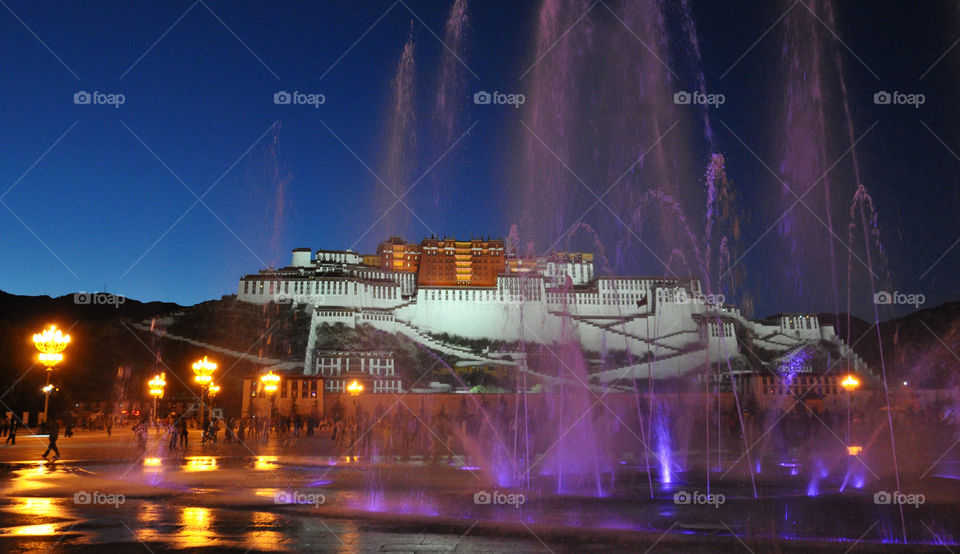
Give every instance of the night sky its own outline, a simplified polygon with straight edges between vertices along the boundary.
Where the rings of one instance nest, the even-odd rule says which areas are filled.
[[[521,74],[535,61],[533,38],[539,2],[472,2],[460,70],[464,89],[460,130],[472,129],[411,192],[407,202],[415,214],[393,229],[391,216],[379,221],[382,187],[368,169],[378,172],[394,73],[408,36],[415,45],[417,130],[426,130],[450,2],[221,2],[73,3],[8,0],[0,10],[0,58],[5,75],[0,92],[0,289],[17,294],[62,294],[105,289],[134,298],[191,304],[234,292],[239,275],[287,262],[294,247],[374,250],[378,241],[400,231],[409,241],[436,234],[506,237],[518,211],[510,205],[516,137],[528,112],[508,106],[474,106],[471,95],[477,90],[524,92]],[[960,298],[955,276],[960,264],[960,221],[958,93],[960,7],[953,3],[846,2],[837,8],[837,30],[855,136],[868,132],[856,146],[864,184],[872,195],[894,290],[924,293],[929,305]],[[776,284],[782,245],[776,229],[763,236],[780,216],[781,187],[764,165],[778,172],[779,162],[764,146],[778,140],[774,117],[783,34],[782,12],[794,4],[694,2],[692,8],[708,90],[725,93],[726,103],[710,113],[718,150],[727,158],[727,174],[740,192],[742,239],[743,267],[756,315],[799,309],[831,311],[830,291],[806,291],[803,306]],[[873,94],[880,90],[925,94],[921,107],[874,105]],[[274,92],[323,93],[326,102],[318,107],[273,104]],[[77,91],[124,94],[124,105],[76,105]],[[696,151],[694,175],[702,176],[710,152]],[[437,160],[426,151],[416,163],[418,176]],[[623,44],[624,56],[644,56],[640,44]],[[662,276],[663,268],[651,267],[643,273]],[[854,309],[867,314],[864,303],[855,300]],[[703,182],[689,184],[695,196]]]

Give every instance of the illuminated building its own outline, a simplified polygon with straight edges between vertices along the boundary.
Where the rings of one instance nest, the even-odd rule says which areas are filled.
[[[417,273],[419,266],[421,254],[421,250],[420,245],[411,244],[407,243],[398,237],[392,237],[378,246],[378,255],[380,262],[380,267],[385,270],[389,270],[402,272]]]
[[[312,257],[307,249],[295,249],[291,266],[247,275],[240,280],[237,299],[253,303],[287,303],[308,308],[312,318],[303,367],[305,375],[320,376],[316,347],[317,331],[322,325],[369,326],[384,332],[401,334],[431,350],[463,360],[494,366],[526,365],[523,354],[479,352],[440,339],[443,334],[464,339],[548,344],[573,339],[590,352],[625,351],[635,363],[594,373],[599,382],[677,376],[702,369],[705,362],[722,363],[742,357],[739,334],[751,337],[753,344],[771,352],[787,352],[802,344],[824,342],[862,368],[866,367],[829,325],[821,325],[816,316],[803,314],[782,316],[776,321],[753,321],[745,318],[737,307],[726,304],[723,297],[705,294],[698,279],[595,275],[592,253],[560,252],[528,259],[507,253],[503,239],[463,241],[429,238],[416,244],[394,237],[379,245],[377,257],[349,251],[317,250]]]
[[[496,286],[498,276],[505,271],[505,260],[504,241],[500,239],[490,240],[475,239],[468,241],[458,241],[454,239],[441,239],[429,238],[421,242],[421,259],[418,274],[418,286],[424,287],[437,286],[457,286],[490,287]]]

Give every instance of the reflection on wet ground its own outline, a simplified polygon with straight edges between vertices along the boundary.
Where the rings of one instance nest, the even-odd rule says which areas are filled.
[[[298,512],[300,506],[277,505],[277,495],[294,486],[306,491],[332,484],[333,480],[315,478],[345,460],[329,459],[330,465],[307,464],[305,460],[275,456],[186,456],[179,458],[146,457],[135,464],[124,462],[61,463],[11,463],[0,475],[0,551],[51,551],[116,547],[154,551],[203,549],[271,552],[293,550],[365,552],[388,550],[418,551],[484,550],[489,551],[547,551],[536,538],[463,537],[463,532],[414,533],[405,527],[355,519]],[[564,550],[554,544],[554,551]]]
[[[629,542],[657,543],[657,551],[687,550],[703,541],[732,548],[772,527],[782,551],[804,551],[814,539],[819,546],[843,551],[856,544],[859,550],[890,547],[881,539],[848,536],[853,528],[859,536],[878,520],[877,528],[894,527],[896,510],[874,504],[873,492],[851,478],[849,488],[824,477],[812,488],[802,476],[811,473],[802,462],[788,460],[771,465],[760,484],[762,499],[756,500],[737,484],[711,491],[725,497],[722,506],[677,502],[677,493],[697,494],[696,479],[678,472],[674,485],[658,484],[651,500],[646,477],[637,467],[621,466],[615,494],[602,498],[553,495],[544,488],[528,492],[522,504],[477,499],[478,492],[498,494],[480,478],[484,468],[428,464],[422,461],[381,463],[349,457],[191,455],[175,457],[147,457],[131,462],[8,463],[0,475],[0,549],[54,550],[95,547],[99,545],[147,546],[152,550],[235,549],[239,551],[331,550],[350,551],[416,550],[577,551],[594,548],[609,551],[630,551]],[[951,546],[957,523],[957,480],[932,477],[925,505],[909,510],[907,522],[911,536],[931,535],[924,546]],[[768,544],[752,544],[751,549],[762,552]]]

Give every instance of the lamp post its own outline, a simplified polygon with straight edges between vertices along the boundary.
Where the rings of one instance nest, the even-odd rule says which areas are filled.
[[[213,399],[217,394],[220,390],[220,386],[215,384],[210,384],[207,389],[207,392],[209,400],[208,405],[208,409],[210,413],[210,418],[212,421],[213,415]]]
[[[207,356],[205,356],[193,364],[192,368],[195,375],[195,380],[200,386],[200,408],[199,412],[201,420],[200,422],[202,427],[204,414],[203,401],[204,390],[208,387],[212,380],[212,374],[217,368],[217,363],[208,360]]]
[[[273,417],[275,394],[278,388],[279,383],[281,379],[279,375],[274,374],[271,370],[260,378],[262,384],[263,390],[269,394],[271,399],[270,406],[270,419],[274,418]]]
[[[847,393],[847,423],[846,441],[849,446],[851,431],[851,398],[854,390],[859,387],[860,382],[854,374],[849,374],[841,381],[841,385]]]
[[[153,398],[153,419],[156,427],[157,415],[157,404],[158,398],[162,398],[164,392],[164,388],[166,383],[165,378],[165,372],[156,375],[148,382],[149,388],[149,393]]]
[[[70,336],[62,333],[55,325],[51,325],[50,327],[39,333],[33,335],[33,341],[35,346],[39,352],[39,361],[46,367],[47,373],[46,385],[43,389],[45,393],[45,399],[43,417],[43,421],[47,422],[50,391],[54,388],[50,384],[50,376],[54,367],[63,360],[63,356],[62,352],[70,343]]]
[[[364,389],[363,385],[358,380],[354,380],[345,388],[353,399],[355,408],[354,421],[355,436],[358,437],[361,429],[360,423],[360,419],[359,396]],[[357,450],[354,451],[359,452],[359,447],[357,444]]]

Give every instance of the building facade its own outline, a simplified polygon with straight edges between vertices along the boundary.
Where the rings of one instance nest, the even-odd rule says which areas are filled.
[[[324,380],[321,376],[301,374],[293,371],[285,371],[274,368],[245,376],[242,383],[242,417],[248,417],[256,415],[257,417],[316,416],[323,414],[324,390]],[[260,378],[269,370],[281,377],[275,392],[267,392]]]
[[[857,365],[863,363],[832,329],[810,314],[785,315],[773,322],[748,321],[736,308],[702,291],[700,280],[618,276],[595,276],[591,254],[562,252],[529,259],[506,254],[503,240],[424,239],[420,244],[407,243],[395,237],[379,245],[377,256],[365,256],[349,251],[318,250],[311,260],[303,248],[295,250],[291,266],[244,276],[239,283],[238,299],[252,303],[287,302],[310,307],[311,329],[305,356],[306,372],[322,376],[322,364],[315,349],[317,329],[324,324],[369,325],[381,331],[402,334],[432,350],[473,362],[518,366],[516,357],[474,351],[439,339],[441,335],[513,343],[519,341],[547,344],[576,339],[584,350],[597,353],[609,350],[629,352],[627,357],[644,361],[597,373],[600,382],[612,383],[625,379],[678,376],[703,369],[704,364],[731,360],[740,356],[740,333],[752,337],[753,344],[780,353],[810,342],[828,342]]]
[[[394,353],[387,351],[317,351],[314,356],[314,368],[304,370],[324,379],[326,393],[344,393],[351,382],[356,381],[363,385],[365,392],[378,394],[383,393],[402,393],[401,377],[396,372]]]

